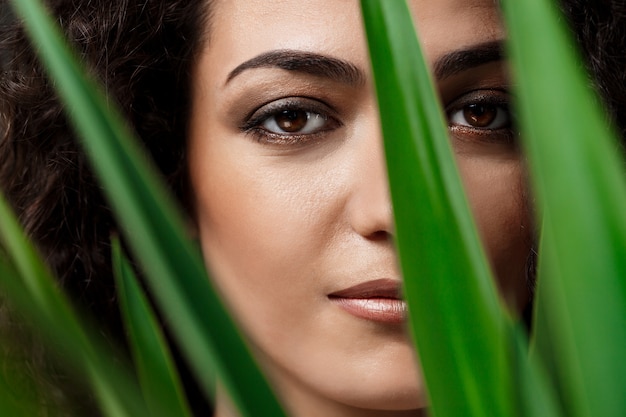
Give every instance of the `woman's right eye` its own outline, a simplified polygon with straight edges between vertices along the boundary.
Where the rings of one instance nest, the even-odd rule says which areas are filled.
[[[269,132],[276,134],[286,135],[303,134],[312,134],[324,129],[328,121],[328,117],[322,114],[304,110],[294,109],[286,109],[278,112],[266,118],[261,126]]]
[[[260,142],[282,144],[290,144],[303,143],[335,129],[341,125],[331,108],[325,104],[316,100],[302,97],[281,99],[267,104],[254,111],[240,129],[253,135]]]

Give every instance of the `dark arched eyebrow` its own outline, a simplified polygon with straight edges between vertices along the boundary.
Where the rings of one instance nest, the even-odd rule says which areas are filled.
[[[291,71],[295,71],[323,77],[346,84],[358,86],[365,84],[365,74],[360,68],[346,61],[320,54],[303,51],[293,50],[274,50],[259,55],[239,65],[229,73],[226,83],[230,82],[234,78],[246,70],[258,68],[277,68]]]
[[[365,84],[366,77],[364,71],[355,65],[340,59],[310,52],[295,50],[273,50],[259,55],[240,64],[229,73],[226,80],[226,84],[246,70],[261,68],[277,68],[292,71],[300,72],[323,77],[349,85],[360,86]],[[453,51],[446,54],[436,60],[434,66],[434,75],[437,80],[441,80],[471,68],[491,62],[503,60],[503,41],[499,40],[474,45],[467,48]]]
[[[466,49],[462,49],[453,51],[444,55],[435,61],[434,66],[434,76],[437,80],[441,80],[459,73],[468,69],[492,62],[504,59],[504,42],[500,40],[474,45]]]

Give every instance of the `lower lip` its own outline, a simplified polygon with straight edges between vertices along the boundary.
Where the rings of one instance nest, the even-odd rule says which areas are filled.
[[[407,314],[407,309],[406,302],[402,300],[389,298],[353,298],[331,297],[331,300],[348,313],[359,318],[371,321],[389,324],[401,324],[406,322]]]

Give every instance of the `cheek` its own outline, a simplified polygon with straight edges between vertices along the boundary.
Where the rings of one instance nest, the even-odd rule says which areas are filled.
[[[330,179],[334,172],[303,164],[291,164],[270,155],[261,155],[242,138],[227,139],[223,139],[195,149],[190,175],[195,193],[195,208],[200,237],[205,258],[208,262],[215,282],[250,333],[268,338],[282,338],[280,329],[290,329],[289,321],[302,323],[307,319],[304,300],[314,292],[316,283],[314,272],[323,268],[324,254],[332,236],[341,205],[341,186]],[[278,319],[285,326],[275,326]],[[227,143],[229,147],[222,147],[220,143]]]
[[[203,244],[212,247],[211,253],[220,251],[229,257],[235,256],[241,266],[243,261],[255,264],[274,264],[279,267],[298,260],[300,252],[306,252],[321,244],[321,240],[331,222],[337,198],[334,188],[326,182],[303,169],[257,164],[242,166],[242,158],[230,161],[222,159],[219,166],[206,169],[202,179],[193,186],[196,191],[196,211]]]
[[[523,169],[517,159],[506,159],[495,161],[484,158],[459,158],[459,166],[470,204],[488,257],[499,284],[502,295],[512,307],[522,308],[527,300],[526,279],[526,262],[532,246],[532,227],[525,197],[526,196]]]

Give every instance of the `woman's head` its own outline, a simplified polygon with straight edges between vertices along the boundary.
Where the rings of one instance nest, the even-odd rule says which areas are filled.
[[[404,410],[424,406],[424,391],[403,322],[403,303],[395,298],[400,277],[393,247],[394,226],[388,194],[376,103],[357,1],[315,0],[216,0],[209,2],[149,0],[141,2],[56,0],[48,2],[85,60],[120,106],[183,202],[187,205],[215,282],[246,331],[255,352],[291,409],[309,408],[328,416],[337,411],[365,415],[364,408]],[[479,228],[503,295],[517,310],[527,304],[526,274],[533,233],[526,202],[524,171],[509,113],[509,82],[501,45],[505,36],[494,0],[410,0],[410,5],[449,120],[451,139]],[[108,236],[116,227],[49,85],[28,49],[24,33],[10,29],[1,41],[13,51],[8,74],[0,84],[6,134],[0,143],[0,183],[47,258],[74,293],[104,311],[114,296],[110,283]]]
[[[402,317],[402,302],[379,299],[392,296],[401,279],[393,246],[394,230],[375,95],[358,2],[308,1],[305,8],[299,0],[215,1],[208,39],[194,67],[188,151],[190,185],[199,238],[216,283],[242,323],[261,362],[292,410],[316,410],[313,414],[336,415],[337,409],[359,415],[365,409],[409,410],[424,406],[424,393]],[[428,60],[435,70],[441,98],[448,116],[453,145],[492,265],[506,297],[520,309],[527,301],[525,274],[532,233],[525,202],[523,169],[509,112],[509,81],[501,47],[505,36],[497,7],[492,0],[410,1]]]

